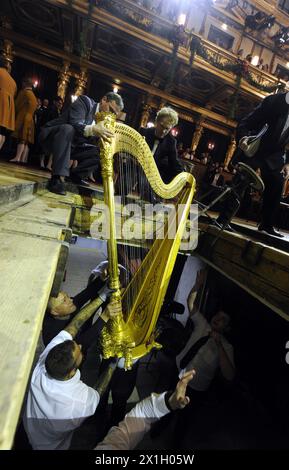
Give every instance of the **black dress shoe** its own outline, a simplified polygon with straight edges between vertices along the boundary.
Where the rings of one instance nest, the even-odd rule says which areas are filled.
[[[86,186],[86,187],[90,186],[89,182],[88,182],[80,177],[76,175],[72,175],[70,178],[70,180],[73,184],[82,186]]]
[[[234,231],[230,224],[226,224],[223,228],[223,230],[229,231],[230,232],[234,232]]]
[[[284,238],[284,235],[283,235],[275,230],[274,227],[268,227],[264,226],[261,224],[260,226],[259,224],[258,231],[280,238]]]
[[[64,185],[61,180],[55,180],[51,179],[48,183],[48,190],[56,194],[62,195],[66,195],[66,193]]]

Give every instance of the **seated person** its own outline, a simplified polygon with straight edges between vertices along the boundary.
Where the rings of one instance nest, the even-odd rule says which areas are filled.
[[[215,174],[211,176],[210,184],[215,187],[222,186],[224,185],[224,176],[222,175],[223,169],[222,165],[221,167],[220,165],[217,169]]]
[[[194,370],[185,373],[183,377],[178,382],[175,388],[174,392],[165,392],[159,395],[154,394],[138,403],[125,417],[123,421],[121,421],[117,427],[112,427],[103,441],[96,446],[95,450],[132,450],[138,445],[145,435],[150,429],[152,424],[162,417],[166,415],[171,411],[185,408],[188,404],[190,400],[186,393],[188,382],[192,380],[195,374]]]
[[[47,123],[41,130],[39,137],[39,141],[43,148],[44,153],[53,154],[52,176],[48,186],[50,191],[62,195],[66,195],[63,182],[65,177],[71,176],[72,181],[77,184],[85,184],[83,178],[87,177],[99,167],[99,150],[94,138],[101,138],[105,142],[110,140],[114,135],[104,126],[102,121],[96,125],[94,121],[96,112],[111,112],[117,115],[123,110],[123,102],[121,96],[115,93],[111,92],[107,93],[97,104],[93,99],[83,95],[79,96],[76,101],[69,106],[59,117]],[[70,159],[79,163],[72,168],[70,173]]]

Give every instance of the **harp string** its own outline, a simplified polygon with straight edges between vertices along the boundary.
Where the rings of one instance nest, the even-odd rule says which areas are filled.
[[[117,158],[117,168],[118,178],[116,186],[116,195],[120,196],[122,204],[129,204],[134,202],[142,208],[142,220],[137,220],[136,223],[140,223],[143,229],[143,225],[145,214],[145,203],[151,203],[165,204],[167,203],[177,205],[180,195],[175,200],[173,203],[157,196],[151,187],[147,178],[142,168],[132,155],[123,151],[118,153]],[[151,247],[149,251],[137,245],[140,241],[125,242],[120,244],[118,249],[119,261],[126,269],[125,278],[126,287],[122,297],[122,304],[125,317],[127,317],[133,306],[137,295],[140,290],[146,275],[147,268],[155,257],[160,245],[161,240],[155,240],[154,237]],[[154,224],[149,228],[155,232],[159,229],[157,221],[151,215],[150,222],[154,221]],[[160,230],[165,230],[161,226]]]
[[[97,117],[98,121],[104,120],[107,128],[115,131],[115,136],[111,143],[102,143],[100,150],[100,156],[102,164],[102,171],[106,190],[105,197],[111,210],[115,210],[112,199],[111,184],[113,155],[122,152],[126,152],[138,162],[142,169],[139,174],[137,185],[131,184],[134,179],[131,174],[136,173],[134,165],[130,163],[130,159],[125,155],[125,164],[119,163],[120,170],[119,181],[116,185],[121,194],[122,204],[135,200],[137,191],[143,199],[152,202],[149,189],[152,188],[159,197],[172,200],[182,193],[180,209],[182,213],[173,236],[168,230],[163,238],[157,237],[147,254],[143,248],[147,245],[122,240],[122,244],[126,245],[122,250],[125,263],[129,268],[131,279],[123,294],[123,315],[119,315],[110,321],[108,326],[103,330],[102,339],[104,357],[124,355],[127,367],[131,366],[133,358],[141,357],[151,350],[155,345],[153,333],[167,289],[185,228],[187,218],[190,212],[190,207],[195,189],[195,180],[191,174],[184,172],[177,175],[170,183],[166,184],[162,179],[150,150],[144,138],[137,132],[125,124],[116,122],[114,116],[109,113],[98,113]],[[111,285],[117,285],[117,239],[112,238],[108,242],[112,278]],[[173,223],[175,212],[172,212],[164,225],[169,229]],[[112,226],[119,223],[114,213],[110,212],[109,221]],[[112,296],[112,300],[118,301],[120,292],[118,291]],[[162,222],[158,220],[155,228],[159,230]],[[149,182],[149,187],[141,172],[144,172]],[[139,267],[139,261],[143,258],[143,254],[147,255]],[[146,198],[140,194],[147,192]],[[131,218],[126,225],[132,224]],[[149,226],[152,230],[152,219]]]

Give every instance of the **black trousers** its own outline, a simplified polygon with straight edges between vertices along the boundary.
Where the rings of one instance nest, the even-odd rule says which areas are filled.
[[[280,170],[271,170],[267,168],[261,168],[261,176],[265,185],[265,189],[263,194],[262,217],[261,223],[266,227],[271,227],[274,225],[276,218],[279,209],[283,186],[284,180],[283,176],[280,172]]]
[[[198,433],[199,434],[204,432],[204,429],[200,429],[200,424],[197,429],[195,424],[196,420],[196,415],[205,404],[205,402],[208,396],[208,392],[204,391],[197,391],[188,386],[186,392],[186,396],[190,397],[190,402],[184,409],[176,411],[172,413],[172,419],[174,420],[174,424],[171,437],[171,448],[176,449],[190,449],[191,444],[191,440],[190,436],[194,433]],[[204,428],[206,428],[206,423],[204,423]]]
[[[100,168],[99,151],[98,147],[93,145],[86,145],[88,146],[77,147],[73,148],[71,154],[71,160],[77,160],[78,164],[76,168],[71,169],[70,174],[75,175],[82,178],[90,175],[91,173],[98,172]]]
[[[13,131],[11,131],[6,128],[2,126],[0,126],[0,135],[7,137],[9,136],[9,134]]]
[[[126,408],[127,402],[135,386],[137,377],[138,366],[138,362],[133,365],[131,370],[125,371],[124,369],[116,368],[109,385],[106,391],[101,400],[100,407],[103,409],[107,408],[109,393],[111,391],[113,403],[112,405],[110,423],[110,427],[116,425],[121,421],[122,421],[126,413]],[[106,368],[109,361],[103,360],[101,366],[100,371],[100,375]]]

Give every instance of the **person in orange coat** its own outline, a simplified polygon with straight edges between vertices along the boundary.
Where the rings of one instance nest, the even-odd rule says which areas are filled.
[[[11,64],[1,57],[0,60],[0,151],[4,143],[9,132],[14,131],[15,127],[15,116],[14,97],[16,93],[17,89],[16,83],[10,74],[11,70]]]
[[[9,162],[20,163],[27,163],[29,150],[29,145],[34,143],[35,126],[34,123],[34,113],[38,105],[37,100],[32,89],[32,79],[27,78],[22,81],[22,89],[17,96],[15,104],[16,110],[16,117],[15,130],[12,136],[18,140],[17,151],[16,156]]]

